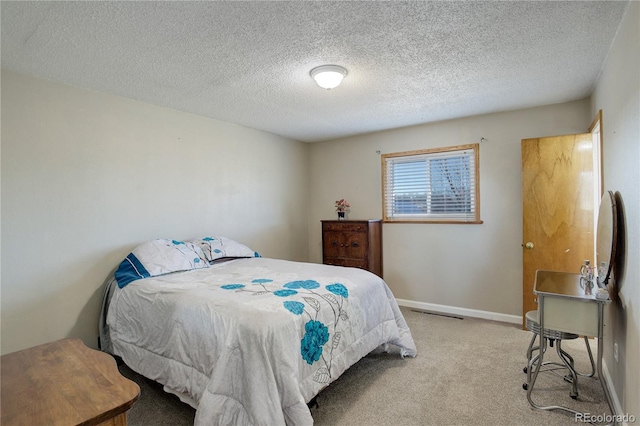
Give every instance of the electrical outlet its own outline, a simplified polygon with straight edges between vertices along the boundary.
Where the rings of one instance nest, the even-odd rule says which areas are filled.
[[[616,362],[618,362],[618,343],[616,342],[614,342],[614,348],[613,355]]]

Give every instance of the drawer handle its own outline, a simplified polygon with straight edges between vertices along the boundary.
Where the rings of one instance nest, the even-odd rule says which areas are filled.
[[[332,241],[331,244],[334,248],[335,247],[339,244],[335,241]]]
[[[353,242],[352,245],[354,247],[359,247],[359,246],[358,242]]]

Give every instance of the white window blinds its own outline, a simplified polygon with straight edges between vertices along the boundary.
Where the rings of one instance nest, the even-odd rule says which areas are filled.
[[[430,222],[456,222],[479,223],[478,200],[478,157],[477,152],[478,144],[441,149],[416,151],[383,155],[383,204],[385,221]]]

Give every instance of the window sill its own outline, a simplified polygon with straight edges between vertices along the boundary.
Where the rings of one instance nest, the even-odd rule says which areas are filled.
[[[409,224],[448,224],[471,225],[479,225],[485,223],[481,220],[475,221],[470,221],[438,220],[392,220],[384,219],[383,223]]]

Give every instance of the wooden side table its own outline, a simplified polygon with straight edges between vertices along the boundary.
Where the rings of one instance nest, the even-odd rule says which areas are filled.
[[[139,386],[119,373],[115,360],[108,354],[88,348],[78,339],[63,339],[5,355],[0,358],[1,376],[1,401],[0,422],[3,426],[24,425],[81,425],[122,426],[126,425],[126,412],[138,398],[140,391]]]

